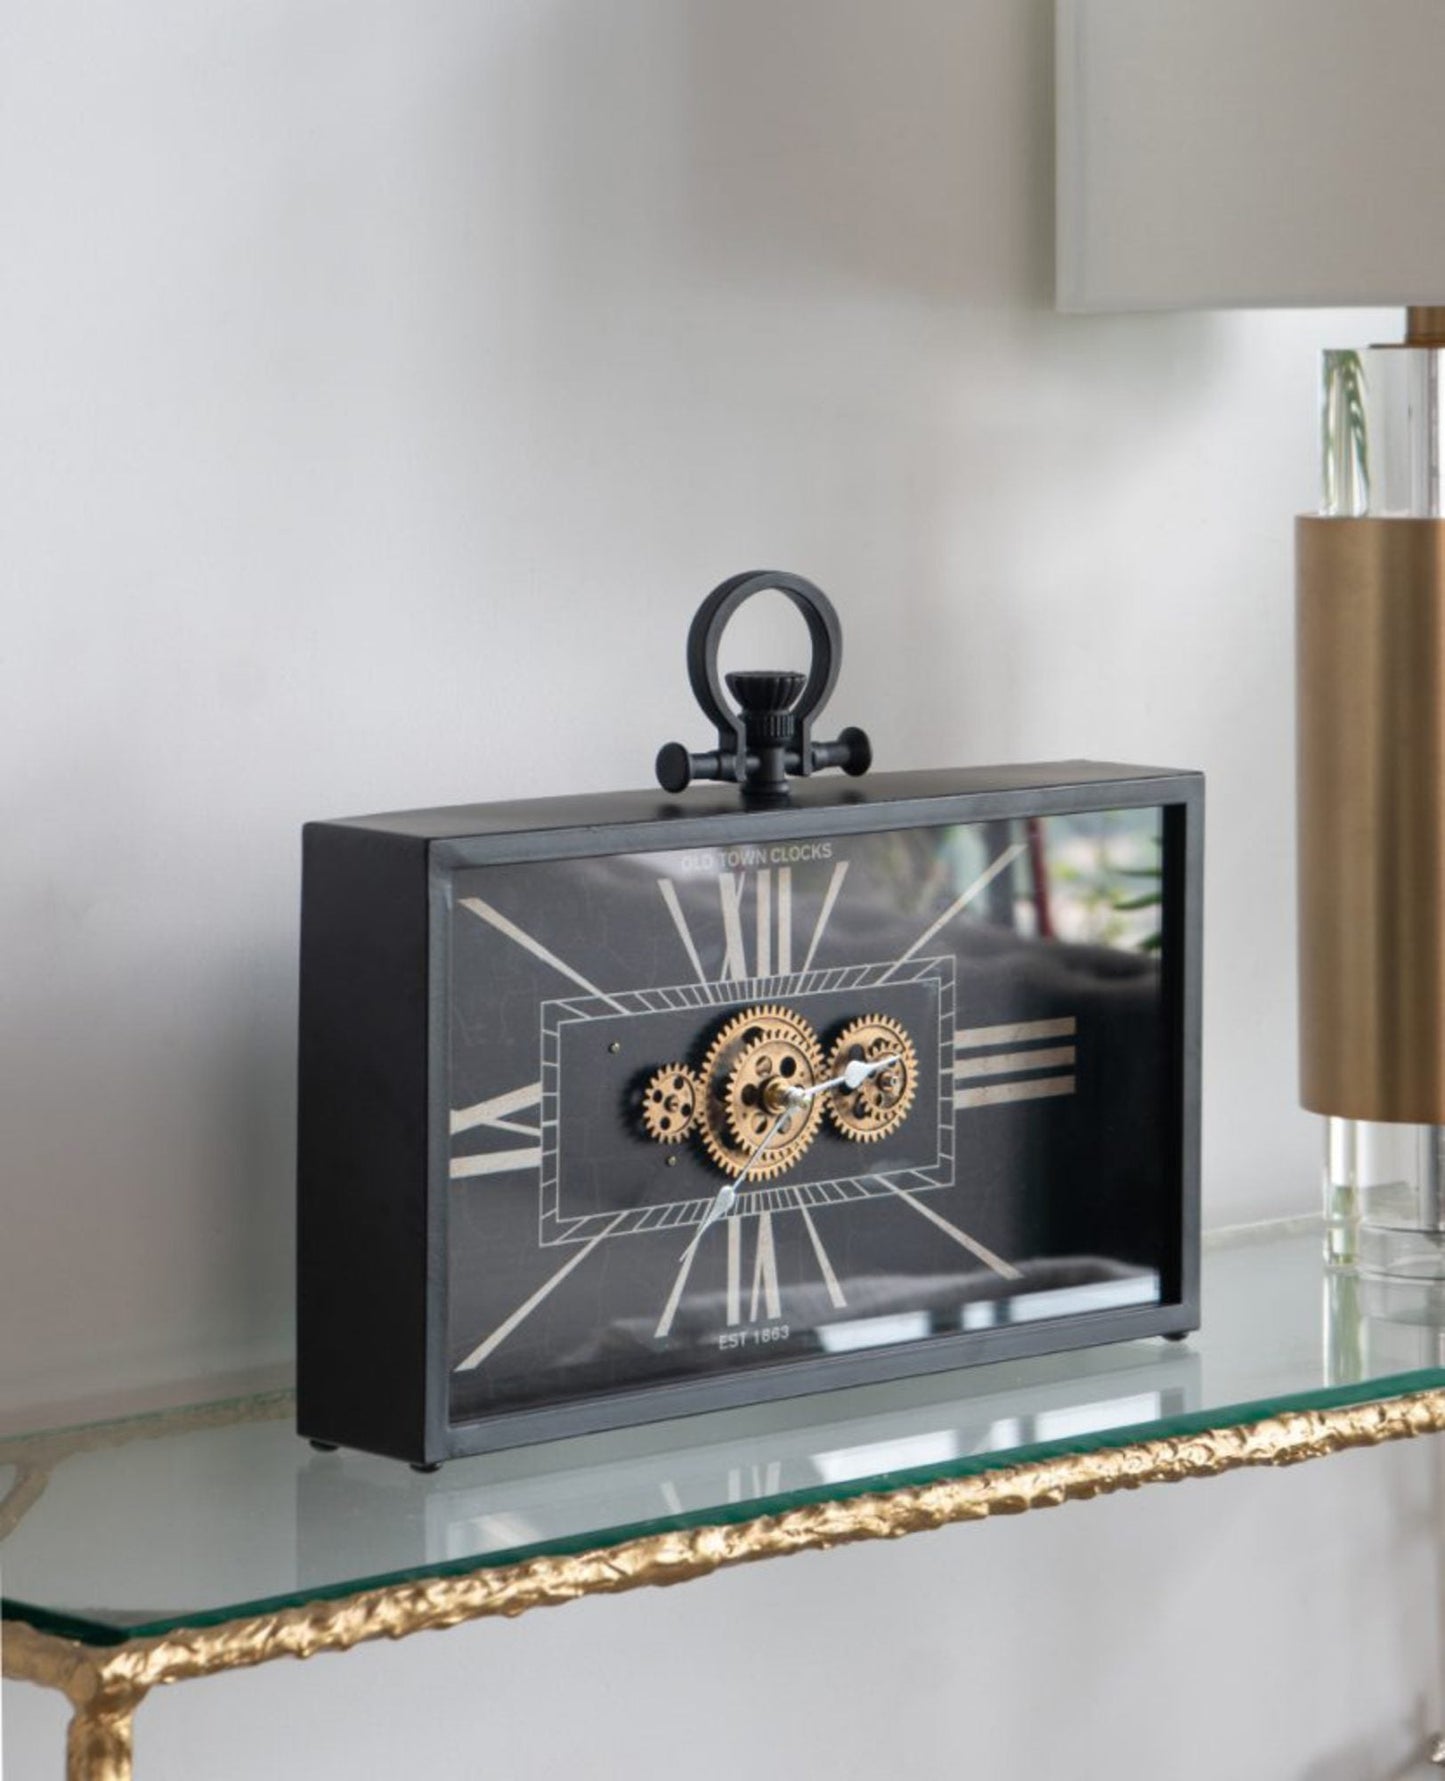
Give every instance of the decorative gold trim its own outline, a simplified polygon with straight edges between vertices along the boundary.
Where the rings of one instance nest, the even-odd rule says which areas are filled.
[[[868,1540],[897,1538],[959,1522],[1044,1508],[1150,1484],[1208,1477],[1239,1468],[1300,1463],[1340,1451],[1445,1431],[1445,1388],[1362,1405],[1283,1414],[1250,1424],[1017,1465],[973,1477],[804,1507],[731,1525],[647,1536],[605,1549],[414,1582],[109,1647],[93,1646],[43,1633],[15,1619],[0,1624],[0,1672],[63,1692],[74,1708],[67,1735],[67,1781],[131,1781],[133,1715],[150,1689],[285,1657],[302,1659],[384,1637],[394,1639],[487,1617],[508,1616],[593,1595],[685,1582],[733,1565]]]
[[[689,1581],[733,1565],[875,1539],[891,1539],[960,1522],[1045,1508],[1150,1484],[1208,1477],[1240,1468],[1294,1464],[1338,1452],[1445,1430],[1445,1388],[1379,1402],[1274,1416],[1255,1423],[1016,1465],[980,1475],[836,1502],[809,1505],[737,1524],[649,1535],[608,1548],[379,1588],[205,1628],[190,1628],[109,1648],[83,1646],[10,1621],[4,1629],[4,1674],[61,1689],[79,1706],[121,1711],[153,1688],[285,1657],[302,1659],[384,1637],[394,1639],[492,1616],[511,1616],[589,1596]]]

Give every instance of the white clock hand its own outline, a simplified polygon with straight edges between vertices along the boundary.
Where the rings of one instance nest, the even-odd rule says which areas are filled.
[[[859,1059],[851,1060],[841,1075],[807,1089],[788,1088],[785,1093],[789,1105],[803,1105],[818,1095],[841,1087],[851,1091],[859,1087],[873,1075],[892,1065],[898,1064],[901,1060],[896,1054],[869,1062]]]
[[[684,1261],[697,1246],[705,1232],[728,1213],[735,1202],[737,1190],[745,1180],[766,1147],[795,1110],[796,1103],[790,1098],[754,1149],[740,1173],[732,1180],[724,1184],[718,1191],[694,1237],[683,1256]]]
[[[793,1111],[805,1105],[818,1095],[837,1088],[856,1089],[872,1075],[901,1060],[895,1055],[872,1061],[852,1060],[840,1076],[806,1089],[789,1087],[784,1092],[784,1106],[753,1151],[739,1174],[719,1189],[695,1235],[681,1259],[686,1260],[695,1249],[708,1229],[727,1215],[735,1203],[737,1192],[763,1152]]]

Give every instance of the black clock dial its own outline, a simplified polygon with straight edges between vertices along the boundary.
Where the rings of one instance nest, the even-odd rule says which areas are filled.
[[[1170,1031],[1160,937],[1162,811],[1150,808],[824,837],[788,842],[459,867],[449,874],[445,1066],[450,1102],[446,1320],[450,1413],[454,1421],[832,1353],[917,1343],[958,1332],[1162,1301],[1176,1243],[1164,1213],[1177,1166],[1163,1122],[1169,1099]],[[720,1190],[749,1164],[728,1214],[706,1224]],[[853,1087],[821,1088],[850,1063],[869,1070]]]

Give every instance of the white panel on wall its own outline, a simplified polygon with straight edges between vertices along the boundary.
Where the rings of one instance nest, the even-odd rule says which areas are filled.
[[[1435,303],[1445,288],[1445,136],[1438,97],[1445,58],[1445,8],[1431,0],[1058,0],[1058,299],[1065,311],[1103,311],[1187,307]]]

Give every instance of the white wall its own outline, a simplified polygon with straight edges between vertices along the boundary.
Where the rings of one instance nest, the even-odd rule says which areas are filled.
[[[1214,1224],[1312,1205],[1315,1137],[1293,1102],[1290,813],[1290,514],[1313,503],[1317,350],[1393,326],[1382,317],[1057,318],[1051,311],[1051,10],[1046,0],[635,0],[52,0],[9,12],[0,31],[0,739],[0,1407],[282,1360],[289,1351],[297,828],[319,814],[646,782],[657,743],[697,731],[681,663],[687,619],[712,583],[742,566],[789,566],[820,581],[842,609],[850,650],[831,716],[868,726],[888,767],[1081,754],[1203,767],[1210,777],[1205,1194]],[[881,1773],[899,1719],[938,1719],[957,1698],[955,1660],[919,1633],[943,1593],[946,1640],[968,1639],[990,1751],[1024,1722],[1034,1753],[1084,1740],[1101,1775],[1112,1734],[1078,1695],[1074,1640],[1044,1629],[1083,1626],[1081,1568],[1102,1567],[1128,1603],[1136,1666],[1088,1679],[1158,1736],[1182,1737],[1191,1697],[1218,1728],[1273,1714],[1292,1766],[1138,1767],[1137,1774],[1386,1775],[1434,1669],[1435,1642],[1398,1503],[1425,1489],[1427,1454],[1369,1455],[1321,1479],[1253,1480],[982,1532],[563,1615],[326,1668],[325,1699],[392,1678],[413,1731],[457,1724],[457,1689],[492,1723],[487,1676],[500,1663],[513,1715],[549,1711],[527,1650],[581,1673],[600,1639],[616,1672],[689,1674],[696,1723],[724,1724],[760,1774]],[[888,1688],[823,1768],[771,1759],[799,1707],[783,1690],[754,1716],[736,1697],[755,1664],[790,1665],[852,1580],[887,1592],[919,1662],[884,1661]],[[1230,1664],[1229,1640],[1200,1650],[1165,1581],[1202,1539],[1201,1584],[1236,1602],[1264,1587],[1275,1558],[1330,1602],[1290,1620],[1275,1663]],[[1385,1638],[1420,1624],[1356,1714],[1347,1689],[1322,1688],[1363,1591]],[[41,1707],[10,1692],[7,1733],[17,1774],[39,1773]],[[311,1698],[290,1670],[209,1690],[256,1689],[292,1724]],[[234,1773],[326,1773],[313,1761],[241,1754]],[[1318,1538],[1336,1523],[1348,1544],[1321,1570]],[[671,1628],[713,1654],[694,1674]],[[1001,1657],[986,1635],[996,1612],[1014,1629]],[[1106,1559],[1085,1537],[1108,1525],[1118,1546]],[[1231,1502],[1239,1541],[1210,1541]]]

